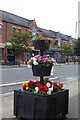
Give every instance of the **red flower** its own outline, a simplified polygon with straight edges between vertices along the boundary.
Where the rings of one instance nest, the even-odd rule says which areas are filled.
[[[62,89],[63,85],[61,82],[61,87]]]
[[[35,83],[32,79],[32,85],[36,84]]]
[[[38,86],[38,91],[42,90],[43,89],[43,85],[41,83],[39,87]]]
[[[28,83],[28,87],[32,86],[31,85],[31,79]]]
[[[36,85],[38,87],[40,87],[41,83],[40,85],[40,82],[37,82]]]
[[[25,82],[23,86],[24,86],[25,89],[26,87],[26,83]]]
[[[46,80],[44,80],[44,84],[46,84]]]
[[[37,78],[34,78],[34,80],[37,80]]]
[[[47,86],[44,86],[44,91],[48,91],[48,90]]]
[[[42,89],[42,93],[44,96],[44,91]]]
[[[54,84],[54,89],[58,88],[57,87],[57,84]]]

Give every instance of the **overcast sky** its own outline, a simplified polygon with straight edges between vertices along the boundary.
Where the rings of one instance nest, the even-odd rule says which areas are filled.
[[[80,1],[80,0],[0,0],[0,9],[3,10],[7,11],[14,14],[24,17],[28,19],[35,19],[35,20],[37,24],[37,26],[42,27],[40,28],[50,29],[54,31],[59,31],[64,34],[71,35],[73,36],[71,37],[75,37],[75,33],[76,23],[78,20],[78,1]]]

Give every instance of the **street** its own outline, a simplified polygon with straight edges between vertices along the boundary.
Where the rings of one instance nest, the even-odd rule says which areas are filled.
[[[15,116],[13,116],[13,110],[14,95],[12,91],[15,89],[19,89],[22,85],[23,84],[18,84],[20,82],[25,81],[23,80],[28,80],[32,78],[33,78],[33,76],[30,68],[3,68],[5,69],[0,69],[2,72],[2,84],[3,82],[2,92],[3,96],[2,94],[2,109],[3,107],[2,111],[3,115],[2,113],[3,118],[10,118],[12,120],[16,120]],[[69,114],[66,116],[69,118],[65,120],[69,120],[68,119],[70,120],[74,118],[74,119],[79,120],[77,119],[78,117],[78,107],[79,103],[78,105],[78,100],[80,96],[80,94],[79,95],[78,97],[78,92],[80,93],[79,88],[78,89],[79,83],[77,80],[80,80],[78,74],[79,68],[77,64],[75,65],[66,65],[58,66],[54,66],[54,72],[53,79],[54,77],[57,81],[57,79],[63,82],[64,82],[64,89],[69,89]],[[12,83],[16,83],[17,84],[12,85],[9,85]],[[7,84],[8,82],[8,86]],[[2,85],[1,83],[0,85]],[[5,85],[6,83],[6,87]]]
[[[29,81],[27,80],[34,78],[32,72],[31,68],[26,68],[28,67],[24,68],[6,68],[0,69],[1,72],[2,70],[2,84],[9,83],[20,82],[25,80]],[[78,76],[78,65],[76,64],[74,65],[68,65],[58,66],[54,66],[54,73],[53,77],[57,77],[60,78],[58,77],[62,78],[62,81],[67,80],[66,78],[70,78],[70,80],[72,76],[74,78]]]
[[[0,85],[3,85],[2,89],[2,93],[12,92],[14,89],[19,89],[21,86],[23,81],[27,81],[34,78],[34,76],[33,76],[31,68],[23,67],[25,68],[1,68],[0,70],[0,74],[2,71],[2,82],[1,80]],[[74,65],[66,65],[58,66],[54,66],[54,72],[53,70],[54,75],[50,78],[53,78],[55,82],[55,80],[57,80],[62,81],[62,82],[74,80],[78,80],[78,65],[76,64]]]

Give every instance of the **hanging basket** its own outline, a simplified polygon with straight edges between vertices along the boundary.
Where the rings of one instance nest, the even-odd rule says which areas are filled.
[[[50,76],[52,65],[48,66],[40,65],[33,65],[32,67],[33,75],[36,76]]]
[[[49,46],[49,40],[48,42],[47,40],[48,43],[46,44],[45,40],[35,40],[34,42],[33,40],[33,45],[36,50],[47,50]]]

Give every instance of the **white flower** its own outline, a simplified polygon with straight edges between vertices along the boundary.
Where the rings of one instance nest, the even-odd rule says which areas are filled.
[[[35,92],[33,93],[37,93],[38,91],[38,87],[35,87]]]
[[[29,87],[26,87],[26,91],[28,88]]]
[[[45,85],[49,88],[50,87],[50,83],[48,83]]]
[[[31,65],[28,64],[28,68],[31,68]]]
[[[33,62],[34,65],[38,65],[38,62],[34,61]]]
[[[37,60],[34,56],[33,59],[33,61],[36,61]]]
[[[48,91],[47,93],[48,95],[51,94],[51,91]]]
[[[51,91],[52,93],[53,89],[53,85],[50,89],[49,87],[49,91]]]

